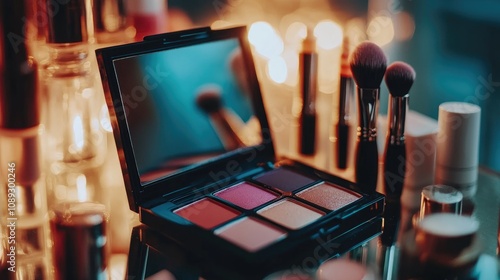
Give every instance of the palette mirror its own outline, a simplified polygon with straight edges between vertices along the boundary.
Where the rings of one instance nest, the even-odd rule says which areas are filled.
[[[261,126],[253,111],[244,58],[239,40],[234,38],[215,41],[158,51],[113,60],[118,87],[120,91],[131,144],[133,148],[136,166],[142,186],[174,174],[208,162],[229,151],[262,143]]]

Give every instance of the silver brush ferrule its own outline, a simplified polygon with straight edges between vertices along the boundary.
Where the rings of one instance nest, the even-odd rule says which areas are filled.
[[[339,124],[345,125],[348,124],[351,118],[351,105],[353,104],[354,100],[355,85],[354,80],[350,77],[341,77],[340,85],[340,89],[339,96],[340,94],[339,103]]]
[[[389,96],[389,106],[388,110],[389,128],[389,138],[390,144],[394,144],[399,145],[403,144],[405,141],[404,130],[405,132],[405,124],[406,114],[408,106],[409,94],[401,97],[397,97]]]
[[[379,88],[373,89],[358,88],[357,89],[358,94],[357,96],[359,125],[358,126],[358,139],[372,141],[376,141],[377,132],[376,127],[377,118],[379,105],[379,96],[380,92]]]

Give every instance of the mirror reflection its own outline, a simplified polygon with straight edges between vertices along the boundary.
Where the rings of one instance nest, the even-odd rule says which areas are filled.
[[[148,182],[154,181],[181,169],[188,168],[193,164],[208,160],[228,151],[261,143],[261,132],[259,122],[252,110],[251,99],[245,64],[238,39],[226,39],[139,55],[115,60],[114,64],[123,105],[142,185]]]

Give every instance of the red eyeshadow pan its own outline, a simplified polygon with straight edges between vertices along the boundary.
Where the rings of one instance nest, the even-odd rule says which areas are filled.
[[[214,228],[214,227],[232,219],[238,216],[240,212],[227,206],[210,199],[204,198],[174,211],[178,215],[203,228],[208,229]]]
[[[278,197],[278,195],[274,193],[255,186],[245,182],[233,186],[218,192],[214,195],[245,209],[252,209],[272,200]]]

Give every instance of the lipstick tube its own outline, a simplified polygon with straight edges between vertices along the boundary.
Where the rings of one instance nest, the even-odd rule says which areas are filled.
[[[317,120],[315,104],[316,100],[318,69],[318,57],[315,48],[315,40],[309,31],[307,36],[302,43],[302,50],[299,56],[299,72],[301,76],[300,83],[300,87],[302,99],[302,106],[299,121],[299,150],[302,155],[312,155],[315,153],[316,139],[316,124]]]
[[[341,58],[341,68],[339,88],[339,98],[338,122],[335,127],[336,133],[336,149],[337,167],[344,170],[347,166],[347,156],[349,148],[350,122],[350,109],[354,93],[355,85],[348,62],[349,50],[349,42],[347,37],[345,37],[343,43],[343,50]]]

